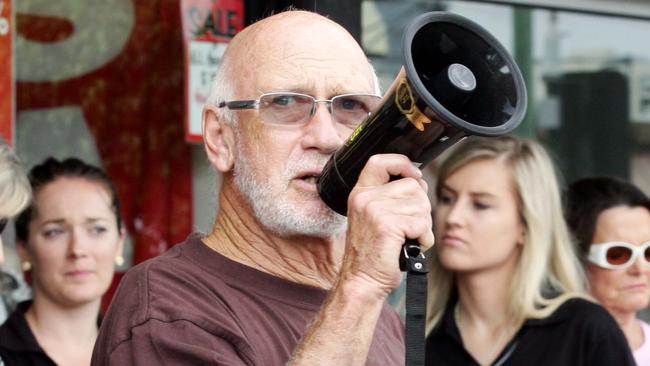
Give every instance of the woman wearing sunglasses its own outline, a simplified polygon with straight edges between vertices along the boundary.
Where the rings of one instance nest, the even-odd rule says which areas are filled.
[[[468,138],[449,153],[439,166],[436,188],[435,222],[436,243],[430,256],[427,353],[426,360],[429,365],[516,365],[539,366],[553,365],[590,366],[632,365],[634,361],[623,334],[607,311],[596,303],[587,300],[583,288],[583,274],[563,218],[560,193],[551,161],[544,149],[533,141],[511,137],[495,138]]]
[[[650,365],[650,328],[648,324],[637,318],[637,313],[648,306],[650,302],[650,199],[637,187],[621,179],[609,177],[595,177],[579,180],[570,185],[567,194],[567,221],[574,234],[585,265],[591,294],[608,309],[623,330],[638,365]]]

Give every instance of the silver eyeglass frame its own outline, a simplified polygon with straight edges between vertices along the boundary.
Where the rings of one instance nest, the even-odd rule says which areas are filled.
[[[217,108],[227,108],[233,110],[255,109],[259,112],[261,104],[260,102],[263,98],[271,96],[294,96],[305,97],[312,100],[312,106],[308,115],[298,123],[280,123],[263,120],[264,123],[285,126],[290,126],[294,125],[299,126],[305,125],[314,115],[316,111],[318,103],[326,103],[328,110],[333,117],[336,115],[332,109],[332,105],[336,99],[340,98],[357,96],[364,97],[371,97],[376,98],[377,103],[381,100],[381,96],[375,94],[363,93],[348,93],[334,96],[330,99],[318,99],[308,94],[292,92],[273,92],[261,94],[256,100],[239,100],[223,101],[217,104]],[[371,111],[375,106],[369,106]],[[369,115],[370,111],[366,114]]]

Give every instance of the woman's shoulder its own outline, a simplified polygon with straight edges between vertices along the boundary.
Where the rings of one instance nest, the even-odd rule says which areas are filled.
[[[617,323],[604,307],[594,302],[582,297],[573,297],[565,300],[547,317],[539,319],[532,319],[527,322],[530,325],[535,325],[550,326],[554,329],[563,329],[563,332],[567,332],[571,333],[576,332],[586,332],[590,337],[602,334],[611,334],[611,328],[618,329]]]
[[[25,311],[32,305],[30,301],[20,303],[4,324],[0,328],[0,356],[6,364],[11,365],[35,364],[52,365],[54,364],[47,355],[38,343],[31,330],[25,318]]]
[[[615,321],[604,307],[597,303],[584,298],[577,297],[568,299],[561,304],[555,312],[561,315],[569,315],[574,319],[587,321],[591,320],[606,321]]]
[[[534,327],[539,330],[533,333],[538,335],[542,334],[547,338],[570,340],[570,349],[580,355],[584,361],[577,364],[600,365],[633,365],[634,363],[631,352],[624,335],[616,322],[606,309],[597,303],[583,298],[569,298],[560,304],[555,311],[545,318],[527,322],[532,331]]]
[[[31,305],[31,300],[19,303],[0,328],[0,345],[3,346],[8,343],[12,343],[15,341],[23,342],[26,335],[30,332],[29,327],[25,318],[25,313]]]
[[[565,300],[557,309],[570,312],[586,312],[590,313],[595,312],[595,313],[606,312],[606,310],[599,304],[586,298],[582,297],[573,297]]]
[[[623,348],[628,349],[627,342],[618,324],[612,316],[602,305],[584,298],[569,298],[560,305],[546,320],[547,323],[560,323],[556,326],[561,329],[564,334],[569,335],[574,339],[582,339],[584,342],[601,345],[608,344],[612,347],[616,344]]]

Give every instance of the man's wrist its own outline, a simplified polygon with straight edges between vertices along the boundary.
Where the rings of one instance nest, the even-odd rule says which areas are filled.
[[[357,302],[363,305],[367,305],[378,302],[384,302],[392,290],[392,289],[369,277],[362,274],[360,275],[342,275],[335,287],[335,291],[339,291],[344,296],[348,299],[354,302]]]

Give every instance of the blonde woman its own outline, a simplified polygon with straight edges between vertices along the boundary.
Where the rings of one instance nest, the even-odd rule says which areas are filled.
[[[440,165],[436,188],[437,202],[435,213],[436,244],[431,259],[428,312],[427,365],[633,365],[632,356],[616,323],[605,309],[585,299],[583,292],[584,275],[572,247],[562,213],[560,195],[552,163],[544,149],[535,142],[512,137],[492,138],[469,138],[453,150]]]
[[[22,166],[14,153],[8,145],[0,138],[0,234],[3,232],[7,224],[8,220],[17,214],[28,205],[31,198],[31,188]],[[4,262],[3,242],[0,236],[0,263]]]

